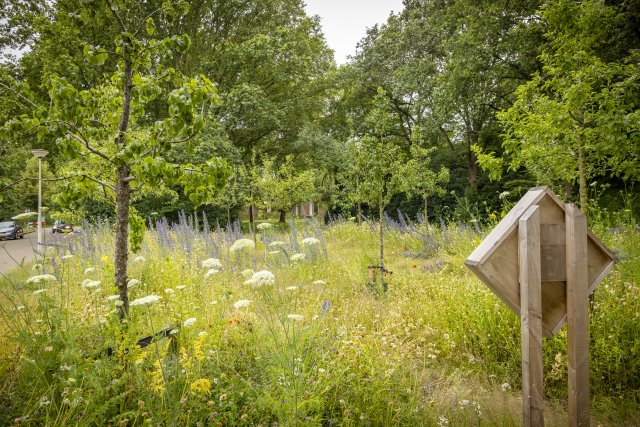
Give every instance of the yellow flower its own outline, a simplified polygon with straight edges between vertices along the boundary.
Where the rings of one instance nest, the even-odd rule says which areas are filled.
[[[106,262],[109,260],[109,259],[108,255],[104,255],[101,257],[101,261]]]
[[[208,393],[211,389],[211,384],[210,380],[205,378],[201,378],[191,383],[190,387],[193,392],[200,393]]]

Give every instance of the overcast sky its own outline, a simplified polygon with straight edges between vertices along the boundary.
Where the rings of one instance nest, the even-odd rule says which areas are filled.
[[[354,55],[356,51],[356,45],[366,34],[366,28],[371,27],[377,23],[385,23],[391,11],[398,12],[403,9],[402,0],[305,0],[307,13],[311,15],[318,15],[321,19],[322,29],[328,44],[335,52],[335,59],[338,65],[345,64],[348,55]]]

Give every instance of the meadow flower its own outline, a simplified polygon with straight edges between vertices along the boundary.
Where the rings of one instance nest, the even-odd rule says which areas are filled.
[[[501,386],[501,388],[503,392],[507,392],[507,391],[511,390],[511,387],[509,383],[503,383]]]
[[[56,280],[55,276],[48,274],[44,274],[42,275],[38,275],[30,277],[26,282],[26,283],[30,284],[35,283],[39,283],[51,281],[56,281]]]
[[[247,285],[251,285],[256,288],[273,285],[275,282],[275,278],[272,272],[266,270],[262,270],[253,274],[252,278],[243,283]]]
[[[208,379],[204,378],[202,378],[195,381],[190,385],[191,391],[198,393],[208,393],[211,389],[211,383]]]
[[[294,321],[300,321],[304,320],[304,316],[297,314],[289,314],[288,313],[287,318]]]
[[[303,245],[314,245],[320,243],[320,241],[316,238],[312,237],[308,237],[302,240],[302,242]]]
[[[209,269],[206,273],[204,277],[205,279],[209,277],[218,273],[219,273],[220,270],[214,269]]]
[[[233,304],[234,308],[239,309],[239,308],[248,307],[251,302],[250,300],[240,300]]]
[[[281,241],[274,241],[268,244],[269,248],[281,247],[285,246],[285,243]]]
[[[184,327],[190,327],[194,325],[197,320],[196,318],[188,318],[183,324]]]
[[[294,291],[298,289],[298,287],[296,286],[290,286],[285,288],[287,289],[286,290],[290,291]]]
[[[510,192],[509,191],[505,191],[499,194],[499,199],[501,200],[505,198],[510,195]]]
[[[34,290],[33,295],[38,295],[44,292],[46,292],[47,289],[40,289],[35,291]]]
[[[146,261],[145,257],[144,257],[140,255],[135,258],[134,257],[133,263],[142,263]]]
[[[319,286],[326,285],[326,281],[322,280],[316,280],[312,282],[312,286],[313,285]]]
[[[127,288],[129,288],[129,289],[134,287],[141,283],[141,281],[137,279],[130,279],[127,283]]]
[[[251,278],[255,272],[251,269],[246,269],[242,271],[241,274],[245,280],[251,279]]]
[[[84,270],[84,274],[86,275],[90,273],[95,272],[95,268],[91,267],[88,268]]]
[[[259,223],[261,224],[257,224],[256,227],[257,229],[263,231],[272,227],[272,224],[270,223]]]
[[[164,290],[165,293],[169,295],[173,295],[175,292],[172,288],[168,288]]]
[[[220,269],[222,268],[222,264],[220,260],[215,258],[210,258],[203,260],[201,264],[202,268],[213,269]]]
[[[101,285],[101,281],[85,279],[82,283],[81,286],[86,289],[91,289],[99,287]]]
[[[132,307],[137,306],[141,306],[148,305],[152,304],[161,300],[161,296],[153,295],[154,294],[139,298],[132,301],[128,304]]]
[[[306,258],[306,254],[302,253],[296,253],[292,255],[291,254],[290,260],[295,262],[304,260]]]
[[[254,249],[255,245],[254,241],[250,239],[243,238],[235,241],[230,248],[230,252],[233,252],[241,250],[247,248]]]
[[[42,264],[38,263],[37,263],[32,266],[32,271],[38,271],[42,270]]]
[[[106,296],[106,301],[111,302],[115,301],[119,301],[120,300],[120,296],[118,295],[111,295],[107,297]]]

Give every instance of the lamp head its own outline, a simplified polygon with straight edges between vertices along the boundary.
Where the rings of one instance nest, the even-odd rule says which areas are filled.
[[[43,158],[49,153],[47,150],[41,149],[35,149],[31,151],[34,156],[38,158]]]

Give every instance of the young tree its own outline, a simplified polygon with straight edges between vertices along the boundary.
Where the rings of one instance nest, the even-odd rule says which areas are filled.
[[[285,162],[277,169],[272,160],[265,161],[263,167],[263,176],[259,185],[261,193],[268,207],[280,213],[280,222],[285,222],[286,216],[286,212],[291,210],[297,204],[314,199],[316,195],[314,174],[310,170],[300,171],[295,170],[293,155],[285,156]]]
[[[401,191],[403,178],[401,165],[402,161],[400,150],[393,144],[388,133],[392,125],[389,110],[387,94],[382,88],[378,88],[373,104],[373,108],[367,116],[366,125],[369,130],[368,134],[361,138],[361,155],[364,162],[364,172],[360,190],[365,199],[378,207],[379,221],[379,264],[381,281],[384,270],[384,237],[383,233],[384,211],[393,196]]]
[[[78,89],[63,78],[53,77],[48,81],[50,102],[47,106],[34,105],[32,117],[23,116],[8,123],[5,127],[9,132],[26,128],[37,132],[39,140],[54,140],[56,154],[69,160],[66,175],[70,178],[59,198],[64,205],[71,206],[78,199],[100,189],[114,196],[116,216],[115,249],[115,283],[123,303],[119,310],[122,318],[128,315],[127,266],[131,225],[133,249],[140,244],[145,222],[131,209],[131,196],[145,185],[172,184],[181,183],[195,204],[207,203],[224,184],[226,177],[225,163],[215,158],[198,166],[170,164],[164,157],[173,144],[190,144],[204,125],[203,112],[217,100],[214,85],[205,77],[187,78],[167,65],[175,52],[185,52],[190,46],[190,37],[175,35],[161,39],[153,39],[156,21],[175,19],[189,7],[183,1],[167,1],[143,18],[122,15],[129,9],[124,2],[106,0],[83,2],[76,13],[84,25],[113,25],[117,30],[112,51],[100,46],[85,45],[83,50],[87,61],[99,67],[112,55],[116,60],[116,68],[112,76],[99,85],[86,89]],[[156,118],[150,111],[158,110],[157,105],[166,106],[166,111]]]

